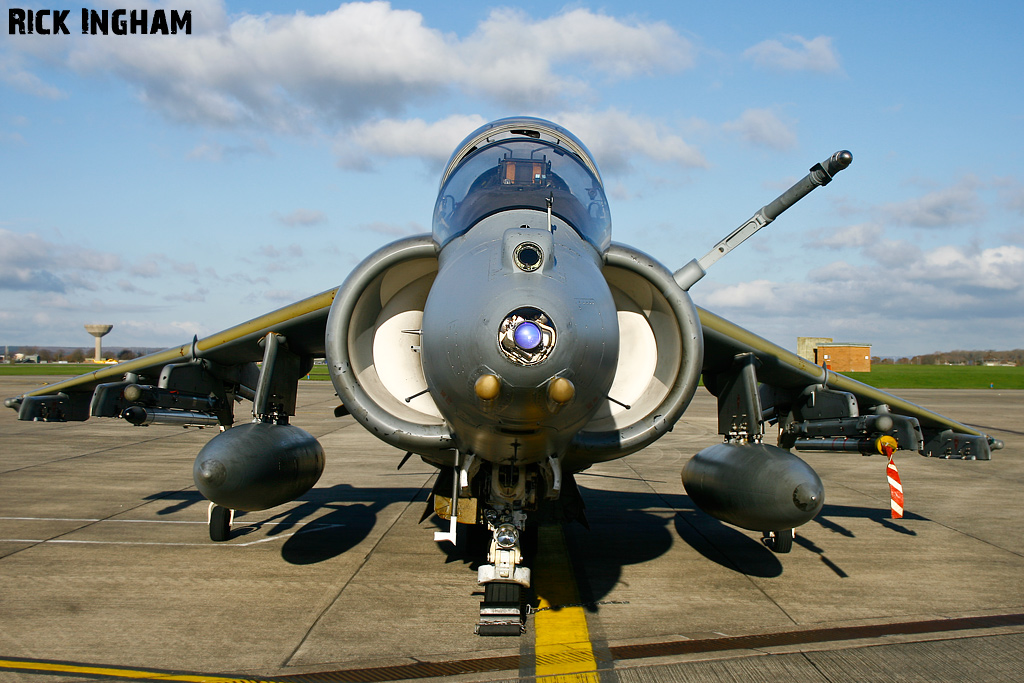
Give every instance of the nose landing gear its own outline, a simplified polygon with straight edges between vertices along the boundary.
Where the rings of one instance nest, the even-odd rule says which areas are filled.
[[[481,565],[478,570],[478,583],[484,586],[484,598],[480,607],[480,619],[475,629],[476,634],[483,636],[493,635],[497,636],[520,635],[525,629],[525,620],[523,606],[523,589],[530,586],[531,573],[529,568],[521,565],[523,560],[521,539],[526,520],[526,514],[517,511],[503,516],[494,510],[487,510],[488,524],[493,533],[488,556],[488,564]]]

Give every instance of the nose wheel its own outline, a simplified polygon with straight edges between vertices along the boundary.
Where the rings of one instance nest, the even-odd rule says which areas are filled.
[[[475,630],[479,636],[520,636],[525,629],[523,602],[524,587],[514,583],[492,582],[485,585],[485,595],[480,607],[480,619]]]

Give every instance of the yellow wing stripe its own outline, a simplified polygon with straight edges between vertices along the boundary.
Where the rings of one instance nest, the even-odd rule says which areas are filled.
[[[333,302],[337,289],[335,288],[275,311],[197,341],[197,351],[205,351],[304,315],[329,309]]]
[[[728,337],[740,347],[770,355],[778,362],[788,366],[798,373],[819,383],[827,382],[829,387],[852,393],[858,396],[889,405],[893,412],[916,417],[927,421],[930,426],[941,426],[963,434],[982,436],[981,432],[910,402],[833,371],[828,371],[801,357],[768,341],[761,337],[699,307],[698,311],[702,326],[706,327]]]
[[[197,341],[196,348],[200,355],[204,352],[305,315],[329,309],[333,302],[337,287],[269,313]],[[90,372],[25,393],[24,396],[39,396],[50,395],[85,384],[98,384],[104,381],[120,379],[126,373],[138,372],[188,358],[191,354],[192,344],[187,344],[114,365],[106,366]]]

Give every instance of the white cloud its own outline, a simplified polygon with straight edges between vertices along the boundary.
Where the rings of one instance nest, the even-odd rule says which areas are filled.
[[[393,8],[388,2],[351,2],[322,14],[245,14],[226,20],[223,3],[209,1],[193,12],[193,35],[167,36],[155,41],[143,36],[89,36],[89,40],[67,41],[74,46],[66,56],[67,65],[83,73],[112,73],[139,88],[141,100],[172,119],[214,126],[251,126],[287,131],[314,131],[326,122],[353,125],[374,117],[394,116],[413,103],[459,92],[519,108],[551,105],[589,92],[592,77],[619,79],[643,74],[692,67],[692,45],[665,23],[626,20],[578,7],[540,20],[512,10],[496,9],[465,38],[427,26],[420,12]],[[194,155],[217,154],[215,147],[194,149]]]
[[[723,130],[736,133],[746,142],[755,146],[779,150],[793,149],[797,144],[797,138],[791,127],[782,121],[775,113],[768,109],[748,109],[736,120],[722,125]]]
[[[977,181],[972,178],[965,178],[956,185],[905,201],[882,205],[878,210],[886,219],[895,223],[917,227],[949,227],[975,224],[984,219],[985,211],[979,201],[977,193]]]
[[[33,233],[18,233],[0,227],[0,289],[28,291],[65,292],[71,289],[97,289],[92,275],[114,272],[121,269],[121,258],[115,254],[80,248],[75,245],[51,242]]]
[[[35,75],[24,69],[21,59],[16,55],[8,53],[6,54],[0,53],[0,81],[9,85],[19,90],[43,98],[53,100],[67,98],[67,94],[55,87],[44,82]]]
[[[153,258],[139,263],[135,263],[130,269],[130,274],[146,278],[152,278],[157,277],[162,273],[159,265]]]
[[[264,298],[277,304],[284,302],[294,302],[303,298],[303,296],[308,296],[293,290],[265,290],[263,293]]]
[[[985,249],[977,249],[949,246],[941,246],[926,253],[921,260],[911,265],[909,272],[910,277],[918,279],[952,283],[961,286],[1018,293],[1024,290],[1024,249],[1016,246],[1002,246]]]
[[[541,20],[532,20],[518,10],[496,9],[459,48],[463,66],[469,67],[465,77],[467,83],[506,104],[535,106],[570,95],[577,96],[586,92],[588,88],[581,79],[557,76],[554,68],[561,63],[576,63],[611,78],[625,78],[657,71],[675,71],[693,67],[692,45],[663,22],[646,23],[630,22],[580,8]]]
[[[427,232],[427,229],[415,222],[410,222],[403,226],[398,224],[378,221],[357,226],[357,231],[367,231],[388,236],[401,237],[410,236]]]
[[[743,53],[744,57],[754,62],[757,66],[786,71],[813,71],[823,73],[841,72],[840,60],[829,36],[819,36],[809,40],[797,35],[784,37],[785,42],[773,39],[764,41],[753,46]]]
[[[785,346],[793,344],[797,335],[822,333],[842,341],[873,343],[880,354],[911,354],[958,348],[977,348],[977,327],[987,328],[987,348],[1017,348],[1024,325],[1024,248],[1013,246],[977,248],[942,245],[924,251],[906,243],[891,243],[888,249],[889,262],[875,261],[860,265],[840,260],[812,270],[800,281],[781,282],[763,279],[741,284],[723,284],[712,281],[694,288],[695,302]]]
[[[199,144],[186,154],[186,159],[217,162],[234,160],[251,156],[272,156],[272,152],[266,140],[262,139],[257,139],[252,141],[234,145],[226,145],[212,141]]]
[[[705,296],[700,297],[713,311],[720,308],[741,309],[758,309],[765,308],[774,309],[780,303],[776,294],[776,289],[781,285],[763,279],[717,287]]]
[[[1024,215],[1024,186],[1012,178],[1000,178],[995,181],[994,185],[998,188],[1003,205],[1008,209],[1014,212]]]
[[[280,248],[276,245],[264,245],[259,247],[257,251],[260,255],[270,259],[299,258],[303,256],[302,246],[296,243],[292,243],[286,247]]]
[[[881,240],[882,229],[880,225],[872,223],[864,223],[831,230],[819,230],[814,232],[814,239],[807,245],[813,248],[821,248],[833,250],[848,248],[865,248],[876,244]]]
[[[299,208],[283,216],[275,214],[276,219],[285,225],[294,227],[297,226],[306,227],[321,224],[327,221],[327,215],[322,211]]]
[[[584,142],[603,171],[628,171],[638,155],[657,162],[689,167],[707,167],[707,161],[699,150],[684,140],[674,128],[644,116],[634,115],[613,108],[602,112],[567,112],[554,117],[555,122],[571,131]]]
[[[549,117],[557,124],[571,131],[587,145],[602,171],[628,171],[639,156],[657,162],[689,167],[706,167],[707,163],[702,153],[683,139],[672,127],[643,116],[632,115],[613,108],[602,112],[565,112]],[[370,170],[376,168],[378,160],[405,157],[419,158],[431,166],[438,166],[448,159],[458,143],[474,130],[487,122],[484,118],[476,115],[454,115],[432,123],[417,119],[406,120],[386,119],[369,122],[337,136],[334,150],[339,167],[354,170]]]
[[[338,135],[335,141],[334,150],[339,167],[354,170],[368,170],[376,167],[375,161],[381,158],[390,159],[404,157],[418,158],[431,165],[442,165],[450,156],[459,142],[477,128],[487,122],[478,115],[453,115],[439,121],[429,123],[421,119],[400,120],[396,119],[384,119],[368,122]]]
[[[195,336],[203,337],[213,332],[211,328],[198,322],[190,321],[164,321],[156,322],[149,320],[126,320],[122,319],[115,323],[114,329],[111,334],[117,334],[118,344],[127,346],[138,345],[149,345],[169,347],[187,343]]]

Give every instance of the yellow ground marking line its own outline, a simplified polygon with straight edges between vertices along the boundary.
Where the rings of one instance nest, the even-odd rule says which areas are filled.
[[[539,600],[538,611],[534,614],[536,677],[554,676],[553,681],[568,683],[598,683],[599,679],[584,608],[576,606],[562,607],[557,606],[578,604],[580,599],[568,555],[561,525],[540,526],[534,576],[535,588]]]
[[[77,674],[89,676],[99,676],[128,679],[137,679],[194,683],[254,683],[265,679],[251,679],[199,674],[191,674],[160,671],[135,670],[126,668],[93,666],[63,662],[50,662],[15,659],[0,659],[0,670],[23,671],[31,673],[68,674]]]

